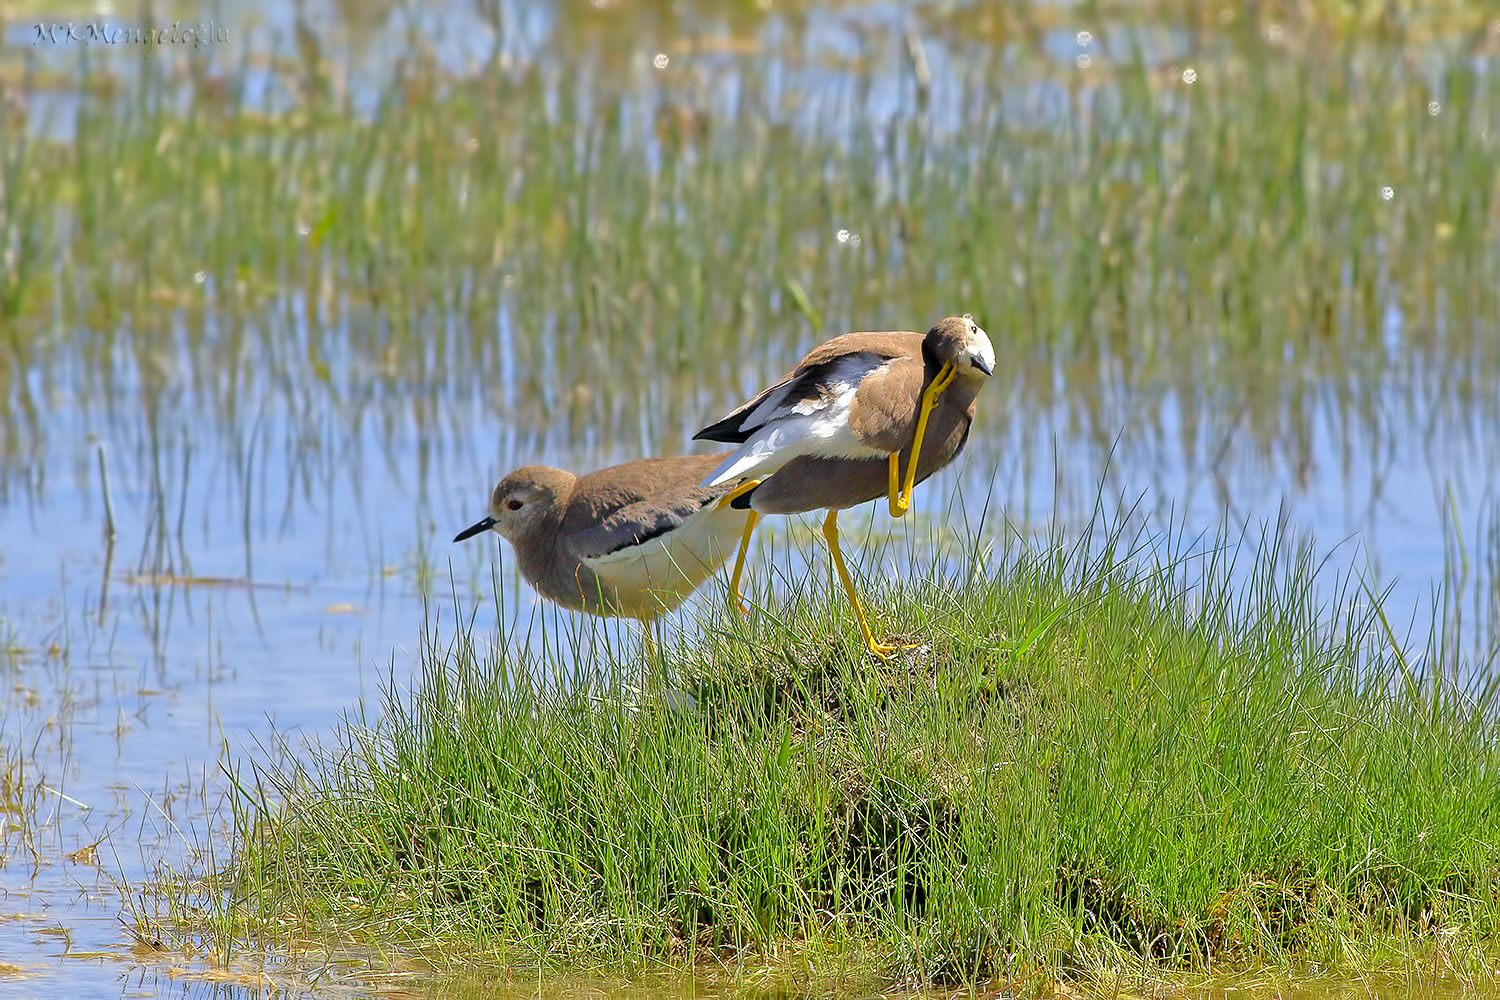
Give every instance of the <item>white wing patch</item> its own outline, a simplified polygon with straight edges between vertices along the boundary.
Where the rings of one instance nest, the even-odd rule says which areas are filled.
[[[889,360],[868,352],[856,352],[836,359],[819,380],[818,391],[788,408],[784,403],[794,390],[806,390],[810,373],[779,388],[744,418],[740,425],[740,430],[751,431],[767,425],[789,415],[809,415],[827,406],[846,388],[856,387],[867,376],[885,367]]]
[[[747,416],[742,426],[755,431],[702,482],[702,487],[712,487],[747,475],[765,477],[795,458],[805,456],[832,458],[885,458],[888,453],[863,444],[848,428],[849,413],[861,380],[890,364],[886,358],[870,364],[867,355],[853,355],[838,364],[823,383],[824,392],[787,407],[784,402],[796,383],[790,384],[771,396]]]
[[[673,609],[721,566],[735,550],[744,527],[747,512],[726,507],[720,511],[711,503],[689,517],[677,528],[638,545],[628,546],[606,555],[580,559],[608,587],[615,588],[622,611],[633,617],[654,617],[657,613]]]

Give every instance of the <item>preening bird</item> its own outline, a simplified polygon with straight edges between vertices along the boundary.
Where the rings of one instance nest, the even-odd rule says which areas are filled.
[[[836,520],[837,512],[886,494],[891,515],[899,518],[908,510],[913,487],[956,458],[968,440],[979,393],[995,368],[994,349],[986,333],[967,315],[942,319],[927,332],[855,332],[836,337],[811,351],[781,380],[698,433],[694,438],[738,444],[700,483],[705,489],[733,486],[718,506],[749,511],[731,580],[731,601],[742,611],[739,594],[746,553],[758,516],[828,509],[822,531],[868,650],[885,659],[899,647],[876,641],[841,555]]]

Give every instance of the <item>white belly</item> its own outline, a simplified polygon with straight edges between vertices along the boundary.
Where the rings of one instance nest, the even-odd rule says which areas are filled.
[[[688,519],[677,529],[635,546],[601,557],[582,560],[606,587],[615,589],[619,611],[626,616],[648,620],[675,608],[736,551],[749,512],[726,507],[719,511],[710,505]]]

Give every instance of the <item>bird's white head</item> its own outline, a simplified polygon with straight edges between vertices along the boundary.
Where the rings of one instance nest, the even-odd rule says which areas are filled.
[[[948,317],[936,323],[926,335],[924,342],[924,353],[939,364],[952,363],[957,367],[959,376],[982,378],[993,374],[996,361],[993,347],[986,333],[967,314],[960,317]]]

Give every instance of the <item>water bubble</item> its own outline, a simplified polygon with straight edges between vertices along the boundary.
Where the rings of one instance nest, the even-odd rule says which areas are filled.
[[[836,238],[839,243],[848,243],[852,235],[848,229],[839,229],[836,234]]]
[[[310,226],[306,223],[299,220],[296,224],[296,230],[298,234],[304,237],[310,235]]]
[[[1091,56],[1085,52],[1084,54],[1079,54],[1075,59],[1075,63],[1079,69],[1088,69],[1091,64]]]
[[[1436,116],[1441,113],[1441,106],[1440,102],[1434,100],[1429,102],[1427,106],[1427,113],[1431,116]]]
[[[658,53],[653,60],[653,64],[656,69],[661,70],[665,69],[669,63],[669,57],[664,53]]]
[[[202,270],[197,270],[194,275],[194,281],[198,284],[203,284],[206,280],[206,272]]]
[[[1082,30],[1077,33],[1076,38],[1077,45],[1081,47],[1086,47],[1090,45],[1092,40],[1092,36],[1090,32],[1086,30]]]
[[[1183,70],[1181,74],[1181,78],[1184,83],[1191,84],[1196,82],[1198,75],[1195,69],[1190,67]]]
[[[1394,189],[1390,186],[1383,186],[1380,190],[1380,195],[1383,200],[1388,201],[1392,200],[1394,196]]]

